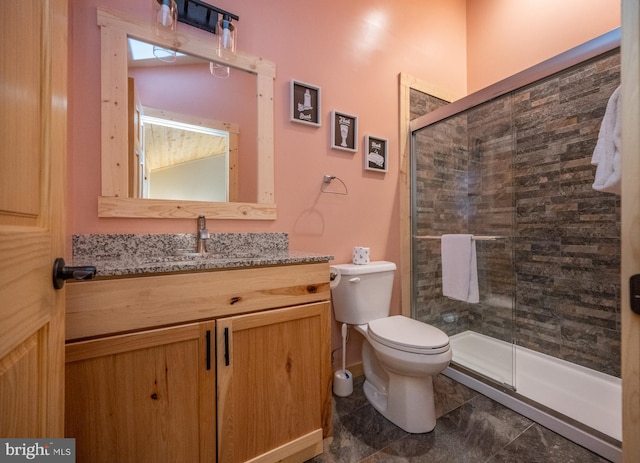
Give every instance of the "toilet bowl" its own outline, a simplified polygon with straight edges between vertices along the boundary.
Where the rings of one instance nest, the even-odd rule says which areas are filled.
[[[367,325],[360,325],[355,328],[365,336],[366,341],[363,345],[363,364],[366,378],[364,388],[365,395],[374,408],[395,424],[410,433],[423,433],[433,430],[436,421],[433,391],[433,377],[445,369],[451,360],[452,352],[446,335],[436,328],[409,318],[400,316],[374,320]],[[427,334],[436,334],[434,342],[426,342],[431,337],[424,337],[419,343],[409,344],[401,333],[408,324],[413,324],[416,332],[423,331]],[[372,328],[378,322],[387,322],[385,328],[391,328],[401,335],[398,340],[382,338],[374,333]],[[399,342],[394,346],[390,345]]]
[[[332,285],[332,298],[336,320],[354,326],[365,338],[362,349],[362,359],[365,376],[364,389],[365,395],[374,408],[393,423],[410,433],[423,433],[433,430],[436,420],[433,393],[433,376],[438,374],[448,366],[452,355],[448,337],[444,332],[430,325],[400,315],[388,317],[395,264],[388,262],[373,262],[366,265],[343,264],[331,266],[331,271],[337,275],[338,282]]]

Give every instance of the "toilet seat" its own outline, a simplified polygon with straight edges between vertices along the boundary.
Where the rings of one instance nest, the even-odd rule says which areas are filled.
[[[370,321],[368,324],[368,335],[374,340],[390,348],[412,353],[425,354],[436,354],[444,352],[450,349],[448,336],[442,331],[435,327],[404,316],[397,315]]]

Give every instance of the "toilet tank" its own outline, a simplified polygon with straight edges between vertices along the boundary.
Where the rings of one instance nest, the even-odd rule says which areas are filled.
[[[393,262],[377,261],[365,265],[341,264],[331,266],[331,272],[337,274],[331,285],[331,293],[335,317],[338,322],[356,325],[367,323],[371,320],[387,317],[389,314],[394,275],[396,266]]]

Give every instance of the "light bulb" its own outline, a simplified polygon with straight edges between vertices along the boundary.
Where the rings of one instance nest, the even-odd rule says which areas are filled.
[[[218,37],[218,44],[217,53],[219,57],[227,61],[235,59],[236,48],[237,44],[237,36],[236,38],[237,29],[229,17],[225,15],[218,23],[218,29],[217,33]]]
[[[222,47],[226,50],[232,50],[233,48],[233,40],[229,26],[229,21],[225,20],[223,20],[222,41]]]
[[[177,5],[175,0],[152,0],[154,7],[154,12],[152,19],[155,32],[158,35],[162,35],[168,32],[174,32],[176,28],[177,18]]]
[[[158,10],[157,19],[158,23],[167,28],[171,28],[173,21],[170,7],[166,4],[161,4],[159,12]]]

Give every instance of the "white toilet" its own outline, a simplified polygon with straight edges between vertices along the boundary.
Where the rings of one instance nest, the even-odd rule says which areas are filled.
[[[433,430],[436,421],[432,378],[447,367],[452,357],[448,336],[436,327],[402,316],[389,316],[391,296],[396,265],[392,262],[378,261],[364,265],[344,264],[331,266],[333,282],[331,292],[336,321],[353,325],[365,338],[362,349],[362,358],[365,376],[364,391],[368,400],[382,415],[401,428],[410,433],[424,433]]]

